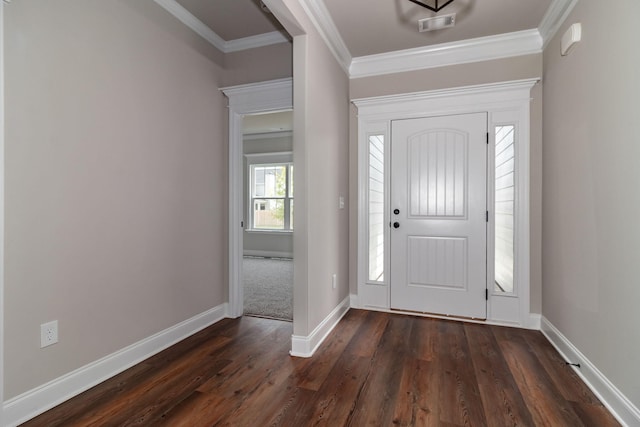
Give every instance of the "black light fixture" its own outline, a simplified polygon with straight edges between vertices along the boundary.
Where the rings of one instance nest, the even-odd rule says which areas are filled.
[[[436,13],[454,1],[452,0],[408,0],[414,3],[424,7]]]

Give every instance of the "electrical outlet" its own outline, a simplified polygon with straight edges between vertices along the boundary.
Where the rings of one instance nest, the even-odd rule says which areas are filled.
[[[41,325],[41,348],[49,346],[58,342],[58,321],[56,320]]]
[[[335,289],[337,288],[337,274],[334,273],[332,276],[332,288]]]

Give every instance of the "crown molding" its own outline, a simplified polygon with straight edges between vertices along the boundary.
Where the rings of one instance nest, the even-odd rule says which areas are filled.
[[[328,11],[322,0],[299,0],[302,7],[338,62],[347,74],[349,73],[349,68],[352,61],[352,57]]]
[[[153,0],[159,5],[172,15],[199,35],[215,47],[224,53],[225,42],[222,38],[175,0]]]
[[[538,28],[540,34],[543,40],[543,47],[544,49],[555,35],[570,13],[578,2],[578,0],[553,0],[542,20]]]
[[[350,67],[350,78],[356,78],[387,74],[461,64],[539,53],[542,53],[542,39],[537,29],[528,30],[471,39],[416,48],[354,58]]]
[[[226,41],[200,20],[175,0],[153,0],[159,5],[176,18],[199,35],[216,48],[224,53],[228,53],[276,44],[280,43],[289,42],[289,38],[277,31],[244,38]]]
[[[224,46],[225,52],[234,52],[271,45],[291,42],[288,36],[278,31],[271,32],[248,37],[226,41]]]

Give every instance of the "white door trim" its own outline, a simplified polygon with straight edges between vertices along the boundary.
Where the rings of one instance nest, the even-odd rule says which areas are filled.
[[[387,273],[384,281],[377,282],[369,281],[367,271],[367,204],[368,136],[373,134],[384,135],[386,141],[390,141],[389,125],[392,120],[479,112],[487,111],[489,118],[490,145],[494,143],[493,129],[496,124],[512,123],[516,125],[518,146],[516,180],[516,229],[514,280],[517,284],[517,293],[502,295],[490,292],[487,310],[487,322],[532,328],[540,327],[532,323],[530,309],[530,249],[529,186],[530,176],[529,167],[530,111],[531,89],[540,79],[529,79],[388,96],[352,100],[358,109],[358,244],[357,271],[358,299],[361,308],[386,311],[390,309],[390,288]],[[389,272],[389,238],[385,233],[385,269]],[[488,241],[488,264],[493,266],[493,236]],[[388,220],[388,188],[387,190],[385,216],[385,224]],[[493,212],[490,211],[490,231],[493,221]],[[492,272],[487,282],[493,283]]]
[[[242,122],[245,115],[289,110],[293,109],[293,99],[292,78],[285,78],[276,80],[222,88],[219,89],[229,98],[229,249],[229,317],[238,317],[243,314],[242,262],[243,250],[243,228],[241,224],[244,216],[243,207],[243,147]]]
[[[4,265],[4,247],[5,243],[4,232],[5,217],[4,200],[4,182],[5,170],[4,166],[5,162],[4,156],[5,150],[5,143],[4,139],[5,131],[5,116],[4,93],[4,15],[3,10],[4,6],[4,2],[0,2],[0,7],[0,311],[4,312],[4,278],[5,274]],[[0,316],[0,425],[5,425],[4,420],[4,338],[5,334],[4,325],[4,316]]]

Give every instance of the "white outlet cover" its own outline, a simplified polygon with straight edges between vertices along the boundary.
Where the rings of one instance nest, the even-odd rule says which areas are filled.
[[[41,348],[43,348],[58,342],[58,321],[56,320],[41,325]]]

